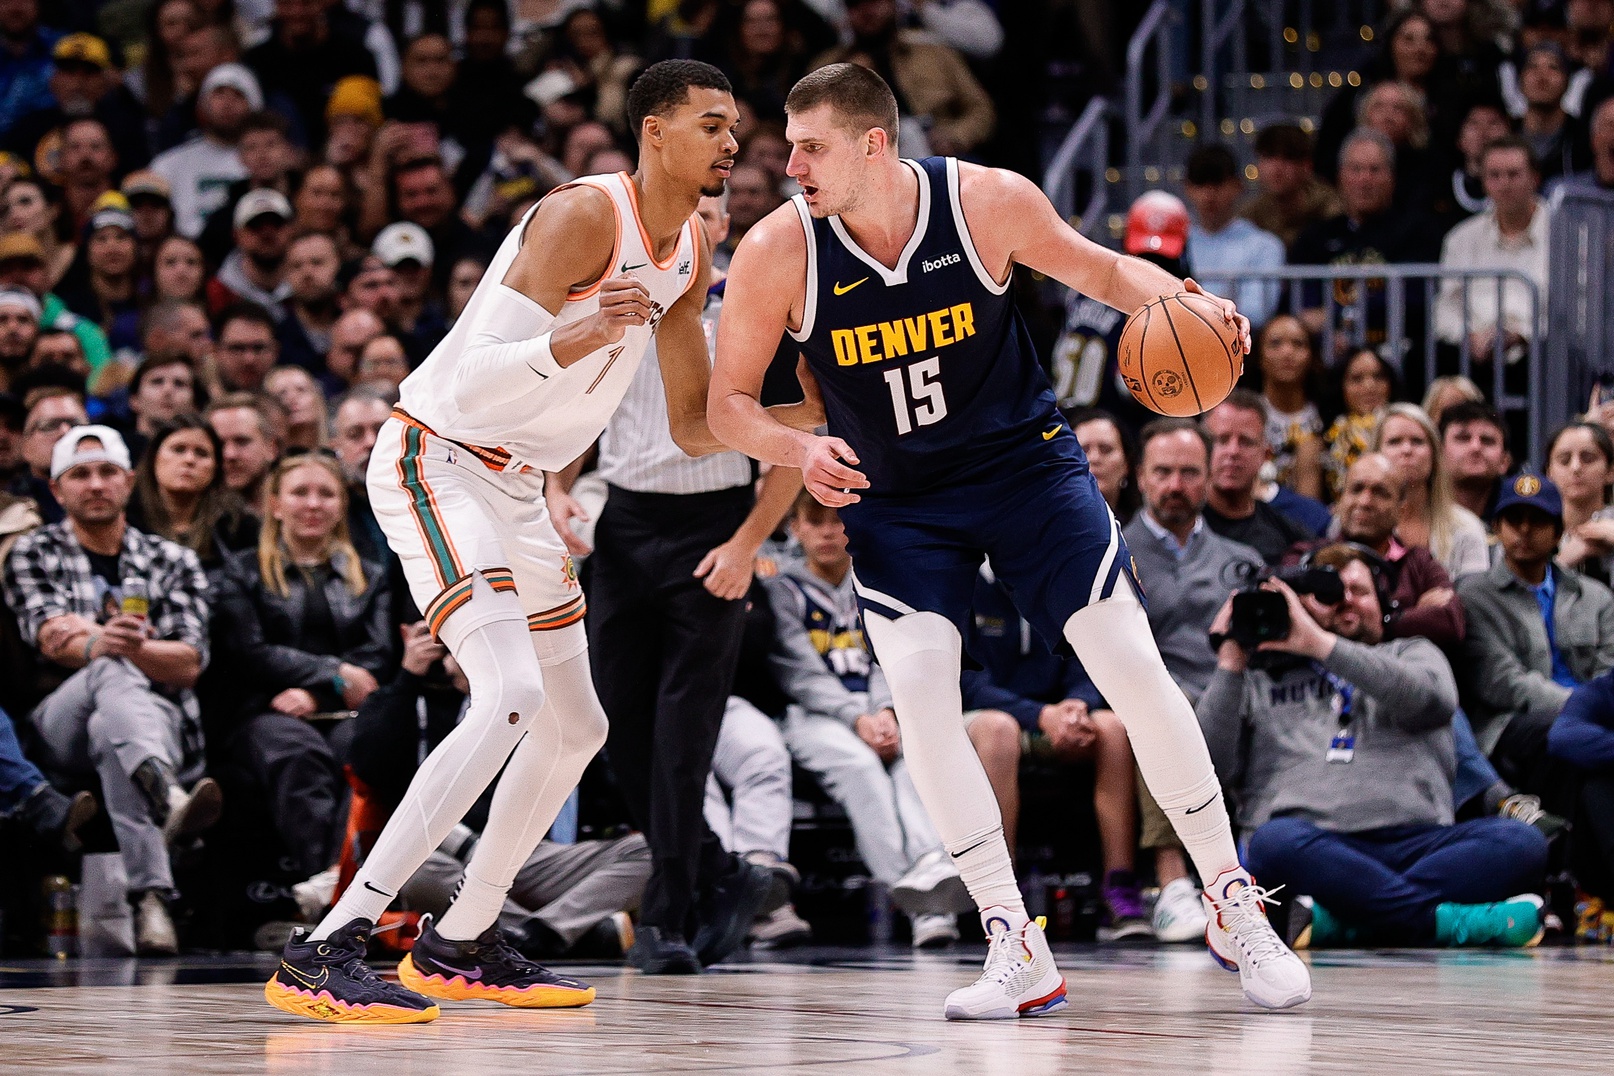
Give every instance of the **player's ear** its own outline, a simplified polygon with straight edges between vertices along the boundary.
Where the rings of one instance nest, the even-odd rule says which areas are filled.
[[[644,117],[641,133],[641,143],[650,142],[660,145],[664,138],[664,132],[660,117],[652,114]]]

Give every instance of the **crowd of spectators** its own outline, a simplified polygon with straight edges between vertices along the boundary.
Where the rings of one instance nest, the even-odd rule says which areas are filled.
[[[115,850],[130,906],[129,946],[147,955],[243,940],[198,903],[226,900],[247,926],[321,914],[464,701],[465,679],[415,611],[365,495],[367,461],[404,379],[457,319],[506,229],[545,193],[579,175],[634,167],[625,90],[646,62],[680,55],[714,61],[733,78],[744,121],[726,202],[703,208],[721,269],[743,234],[792,195],[781,102],[794,80],[821,63],[850,59],[881,72],[903,105],[902,150],[997,160],[999,16],[982,0],[759,0],[629,4],[155,0],[139,19],[110,5],[0,1],[0,760],[1,855],[25,848],[36,874]],[[1062,334],[1038,330],[1066,417],[1125,533],[1167,668],[1198,709],[1254,870],[1291,894],[1289,937],[1310,944],[1527,944],[1533,929],[1498,933],[1472,908],[1545,893],[1567,933],[1607,941],[1614,928],[1614,662],[1614,407],[1597,399],[1533,461],[1475,383],[1455,375],[1422,384],[1420,364],[1386,347],[1387,303],[1378,281],[1280,289],[1258,275],[1285,265],[1411,263],[1519,271],[1544,289],[1556,192],[1614,188],[1614,2],[1530,4],[1522,21],[1489,0],[1420,0],[1379,28],[1384,54],[1309,127],[1275,123],[1255,139],[1255,190],[1229,147],[1203,144],[1187,162],[1183,202],[1156,192],[1133,207],[1125,248],[1235,297],[1256,328],[1243,386],[1200,420],[1154,420],[1112,376],[1122,316],[1071,294]],[[705,589],[747,594],[747,641],[719,740],[705,813],[722,844],[776,879],[755,942],[783,946],[814,936],[791,894],[819,864],[791,862],[804,782],[845,825],[873,893],[891,892],[918,946],[952,943],[968,898],[908,780],[891,699],[858,625],[844,534],[835,512],[799,498],[762,549],[751,584],[714,573]],[[963,692],[969,730],[1017,850],[1024,775],[1057,773],[1060,810],[1092,821],[1100,938],[1191,941],[1205,929],[1187,857],[1137,774],[1124,729],[1077,662],[1031,630],[986,564],[979,577]],[[532,954],[622,954],[652,864],[643,836],[602,832],[583,842],[569,813],[523,868],[501,923]],[[1409,340],[1438,339],[1444,375],[1460,356],[1516,367],[1538,333],[1525,290],[1445,285],[1405,309]],[[403,891],[411,912],[439,912],[456,885],[486,807],[476,809]],[[1282,595],[1291,630],[1254,648],[1231,634],[1232,593],[1258,586]],[[1342,594],[1333,604],[1268,577],[1282,566],[1333,573]],[[622,821],[584,795],[585,831]],[[1368,324],[1349,324],[1360,286]]]

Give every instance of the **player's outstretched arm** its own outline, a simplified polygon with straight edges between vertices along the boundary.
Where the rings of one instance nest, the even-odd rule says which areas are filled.
[[[541,389],[544,382],[592,352],[620,340],[627,327],[647,322],[650,312],[648,291],[632,276],[608,277],[601,282],[598,313],[555,329],[555,316],[572,290],[589,287],[609,271],[617,224],[609,196],[594,187],[580,186],[559,191],[545,199],[528,224],[522,246],[503,280],[489,292],[476,314],[466,347],[456,362],[454,388],[456,404],[467,410],[491,400],[508,401]]]
[[[1203,294],[1221,307],[1225,321],[1239,328],[1246,354],[1250,350],[1249,325],[1232,301],[1207,294],[1194,280],[1182,281],[1148,261],[1114,252],[1088,240],[1063,220],[1045,195],[1033,182],[1015,172],[960,163],[961,199],[972,239],[986,267],[1003,281],[1014,263],[1019,263],[1062,282],[1073,289],[1129,314],[1160,296],[1186,291]]]
[[[858,462],[855,452],[838,438],[818,437],[808,432],[823,421],[820,396],[810,374],[801,373],[807,400],[802,404],[765,410],[759,400],[764,376],[780,340],[805,303],[806,240],[793,206],[785,205],[754,226],[739,244],[729,269],[707,409],[710,428],[726,445],[762,461],[802,470],[805,486],[824,504],[839,507],[859,499],[847,490],[867,488],[867,479],[850,466]]]

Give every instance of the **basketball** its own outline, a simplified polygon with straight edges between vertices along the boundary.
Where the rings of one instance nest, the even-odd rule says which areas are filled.
[[[1126,385],[1140,403],[1159,414],[1176,417],[1193,417],[1208,411],[1224,400],[1234,387],[1242,371],[1244,358],[1236,329],[1225,322],[1217,304],[1205,295],[1183,292],[1150,301],[1131,316],[1123,329],[1117,352],[1119,371]]]

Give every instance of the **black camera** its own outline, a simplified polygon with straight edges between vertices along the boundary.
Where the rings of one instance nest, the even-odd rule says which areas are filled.
[[[1271,577],[1281,580],[1298,594],[1309,594],[1325,605],[1336,605],[1344,599],[1344,587],[1337,570],[1326,566],[1304,566],[1246,571],[1242,587],[1233,595],[1230,624],[1226,636],[1248,650],[1254,650],[1263,642],[1286,639],[1292,627],[1287,604],[1282,594],[1262,588],[1260,584]]]

